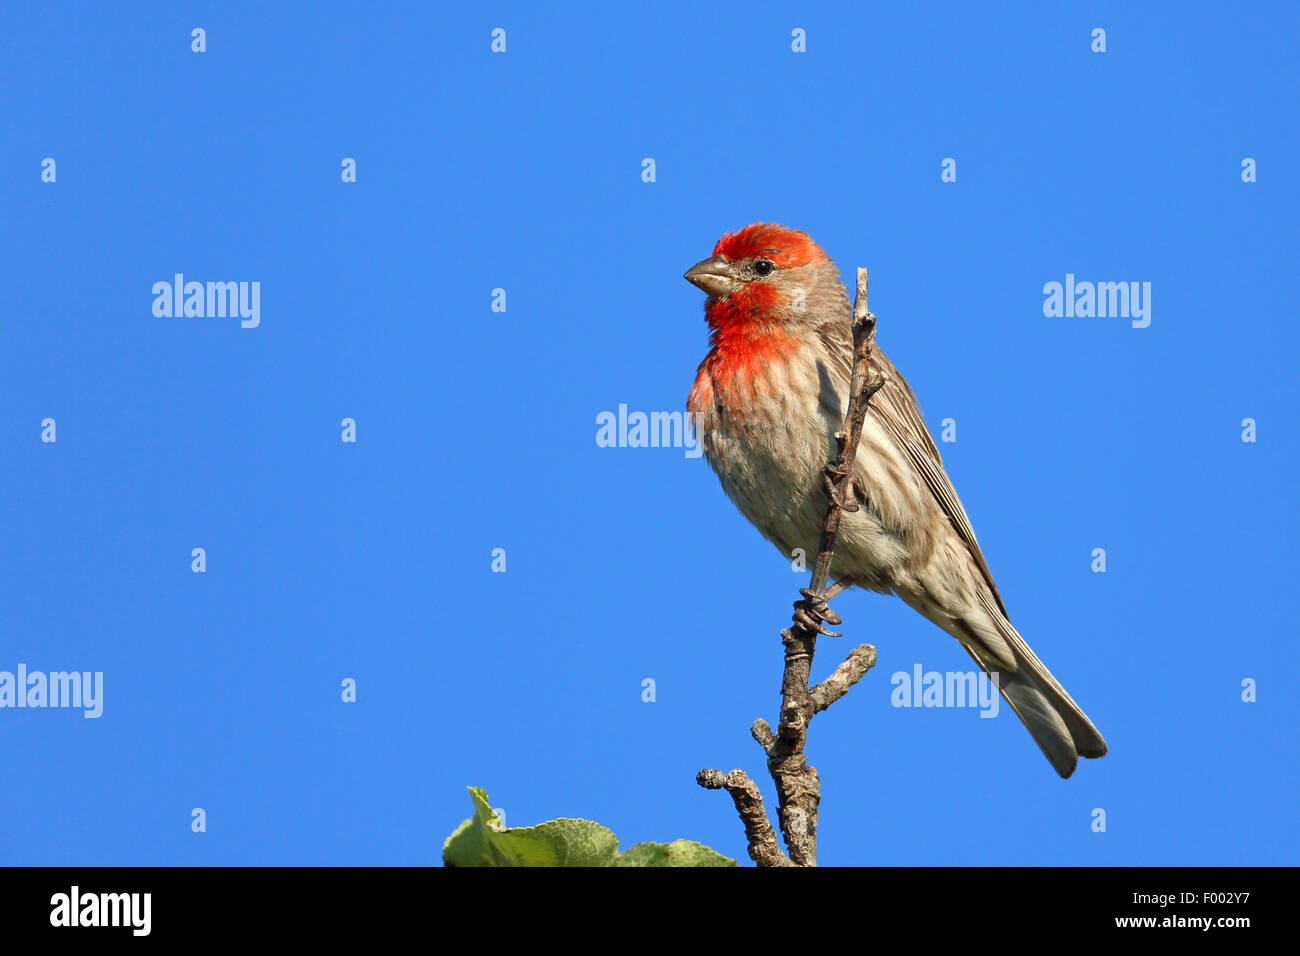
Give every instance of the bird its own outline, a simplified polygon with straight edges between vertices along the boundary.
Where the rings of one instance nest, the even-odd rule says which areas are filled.
[[[688,396],[687,409],[704,455],[730,500],[747,520],[786,556],[816,553],[827,506],[825,471],[844,417],[853,361],[852,306],[835,264],[806,232],[762,221],[722,236],[710,256],[692,266],[683,277],[707,294],[704,309],[709,345]],[[867,590],[894,595],[956,639],[992,680],[1058,774],[1068,779],[1080,757],[1103,757],[1108,747],[1098,730],[1015,629],[910,386],[878,346],[871,350],[868,381],[884,382],[870,399],[851,478],[859,509],[842,515],[832,567],[833,576]]]

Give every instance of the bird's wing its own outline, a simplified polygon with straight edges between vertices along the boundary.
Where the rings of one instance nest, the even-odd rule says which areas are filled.
[[[886,356],[878,349],[873,349],[871,356],[873,377],[884,375],[887,384],[870,399],[869,411],[891,436],[908,461],[920,475],[972,556],[1004,616],[1006,611],[965,511],[944,469],[939,452],[921,416],[918,403],[912,389]]]

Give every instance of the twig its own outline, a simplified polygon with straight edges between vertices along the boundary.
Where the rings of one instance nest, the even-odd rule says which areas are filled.
[[[854,353],[850,389],[844,424],[836,434],[837,454],[826,470],[828,496],[830,500],[822,529],[818,558],[814,568],[810,589],[818,596],[825,591],[841,516],[844,510],[855,512],[860,508],[853,495],[851,475],[870,398],[885,384],[883,378],[868,384],[870,356],[874,346],[876,318],[867,308],[868,274],[866,268],[858,268],[853,320]]]
[[[707,789],[725,789],[731,796],[745,828],[749,854],[757,865],[770,867],[794,865],[781,849],[767,815],[760,790],[744,771],[737,769],[725,775],[714,769],[700,771],[696,778],[699,785]]]
[[[831,675],[813,687],[808,691],[813,704],[813,714],[818,713],[826,709],[848,691],[876,663],[876,651],[872,645],[863,644],[853,650]]]
[[[821,533],[818,555],[808,589],[801,589],[802,601],[796,603],[795,624],[781,633],[785,651],[781,710],[775,735],[765,721],[756,721],[750,732],[767,754],[767,764],[779,794],[778,818],[789,856],[775,847],[775,839],[756,785],[739,769],[723,776],[718,770],[704,770],[696,777],[702,786],[728,789],[745,826],[751,858],[760,866],[816,866],[817,809],[820,799],[818,775],[803,754],[810,718],[844,695],[875,663],[875,648],[865,644],[856,648],[831,676],[809,690],[809,677],[818,634],[835,635],[822,622],[838,624],[840,619],[827,605],[828,598],[853,582],[847,578],[826,589],[842,514],[859,510],[852,482],[853,466],[870,398],[884,385],[884,379],[868,382],[877,319],[867,308],[867,269],[858,268],[853,317],[853,362],[848,402],[842,427],[835,434],[837,450],[825,470],[825,487],[829,501]]]

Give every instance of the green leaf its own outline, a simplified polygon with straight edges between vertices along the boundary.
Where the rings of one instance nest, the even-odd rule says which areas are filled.
[[[618,841],[612,832],[596,823],[578,819],[557,819],[534,827],[503,828],[483,789],[470,787],[470,793],[475,806],[475,816],[464,822],[445,842],[443,852],[444,863],[453,866],[611,866],[618,858]]]
[[[667,844],[653,843],[638,843],[622,853],[615,865],[629,867],[737,867],[736,862],[697,842],[680,839]]]
[[[581,867],[632,866],[736,866],[735,862],[695,842],[680,839],[669,844],[641,843],[620,855],[616,836],[605,827],[588,820],[562,818],[531,827],[505,829],[482,788],[469,787],[475,810],[474,816],[461,824],[444,843],[443,859],[446,866],[574,866]]]

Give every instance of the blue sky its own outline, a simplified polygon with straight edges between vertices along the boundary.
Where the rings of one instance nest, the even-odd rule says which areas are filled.
[[[481,785],[514,826],[570,815],[600,820],[628,844],[688,836],[745,861],[742,831],[728,800],[693,783],[700,767],[764,769],[746,728],[778,707],[780,631],[805,580],[734,511],[706,464],[677,448],[599,448],[595,418],[604,410],[679,411],[705,347],[701,294],[680,277],[725,232],[762,219],[808,230],[846,272],[869,265],[880,344],[910,379],[933,432],[952,418],[957,440],[939,445],[1017,627],[1105,734],[1112,752],[1060,781],[1010,712],[891,707],[892,673],[970,668],[959,646],[895,599],[857,592],[836,600],[847,637],[820,643],[819,676],[860,640],[878,645],[879,666],[813,725],[808,755],[822,777],[822,864],[1293,864],[1297,862],[1296,429],[1294,282],[1297,241],[1295,7],[1180,4],[1145,12],[1116,3],[973,5],[756,4],[408,4],[335,12],[290,4],[18,5],[0,39],[3,338],[0,342],[1,669],[103,672],[103,716],[58,709],[0,709],[0,862],[24,864],[432,864]],[[152,286],[178,273],[190,280],[260,282],[260,320],[154,316]],[[1045,317],[1043,285],[1077,280],[1151,282],[1151,320]],[[206,53],[191,52],[192,28],[206,29]]]

